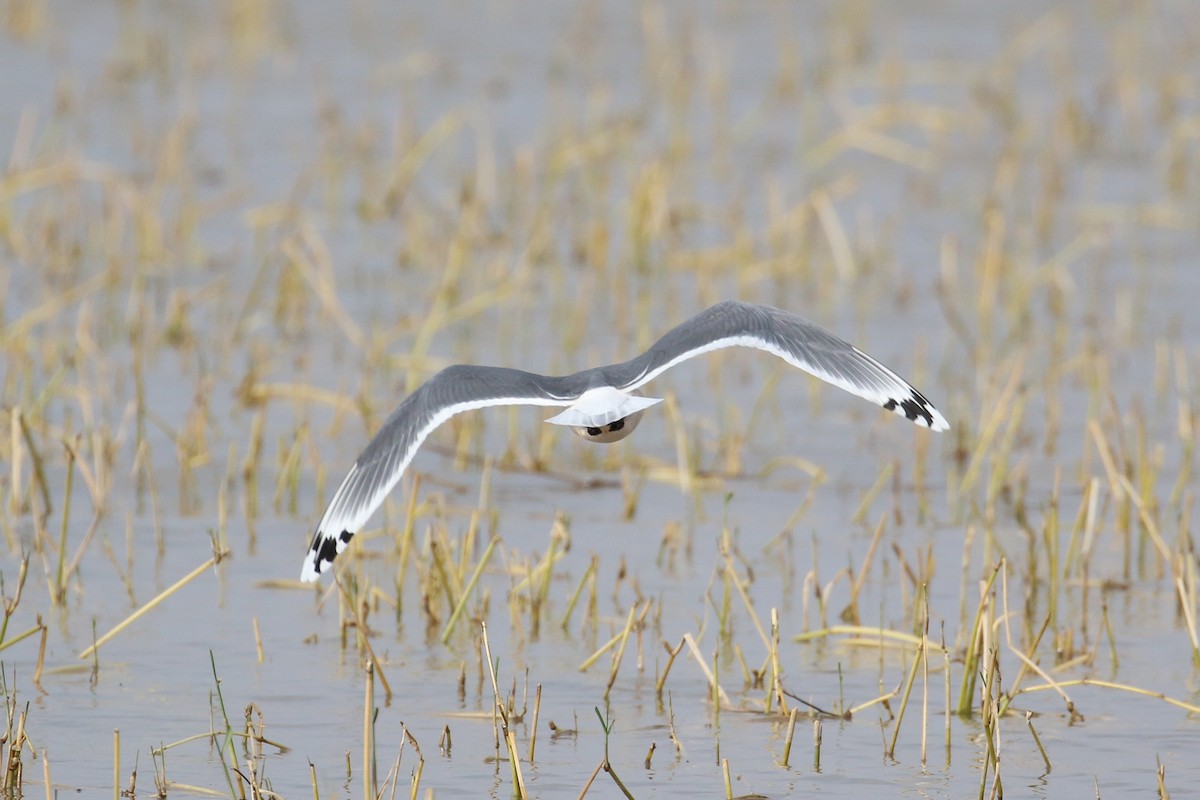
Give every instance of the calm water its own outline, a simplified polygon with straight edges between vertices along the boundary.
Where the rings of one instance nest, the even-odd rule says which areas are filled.
[[[727,758],[735,794],[958,797],[977,792],[987,748],[980,720],[955,717],[945,746],[941,661],[930,671],[928,760],[921,764],[920,680],[892,758],[884,756],[895,722],[879,704],[824,726],[818,767],[810,720],[801,717],[789,767],[779,766],[787,721],[747,710],[714,710],[703,673],[685,651],[672,667],[667,708],[654,692],[665,649],[691,632],[736,707],[750,709],[765,693],[745,688],[734,647],[757,669],[767,652],[736,594],[728,638],[719,631],[725,529],[759,617],[779,609],[785,687],[822,708],[863,704],[904,681],[912,651],[792,639],[824,624],[809,575],[828,593],[827,623],[836,623],[879,520],[888,524],[858,601],[863,624],[910,632],[912,587],[903,570],[928,562],[931,634],[961,648],[982,581],[1001,553],[1009,557],[1014,636],[1027,598],[1039,623],[1048,607],[1044,552],[1030,581],[1023,517],[1040,537],[1057,473],[1064,554],[1090,478],[1109,483],[1087,422],[1094,419],[1133,462],[1159,464],[1149,486],[1165,541],[1186,551],[1194,521],[1191,454],[1183,444],[1200,333],[1195,138],[1198,56],[1185,6],[1152,3],[1135,10],[966,4],[592,5],[492,3],[397,9],[383,3],[229,6],[57,4],[14,19],[0,46],[0,152],[13,152],[4,211],[5,406],[33,410],[54,508],[39,548],[31,515],[10,510],[11,478],[4,469],[5,593],[11,597],[20,552],[35,553],[9,636],[44,619],[49,629],[41,691],[32,685],[37,637],[0,652],[37,753],[48,753],[55,786],[89,796],[111,789],[113,728],[121,729],[123,775],[137,762],[139,792],[152,792],[151,748],[208,731],[214,713],[211,651],[234,726],[252,702],[273,742],[261,767],[276,793],[308,797],[312,761],[323,796],[360,796],[364,673],[353,645],[342,647],[336,601],[270,582],[293,580],[323,502],[368,438],[361,412],[310,399],[268,400],[255,517],[239,474],[259,409],[238,400],[246,382],[307,385],[368,403],[375,425],[403,393],[415,343],[428,349],[420,376],[457,359],[560,372],[627,358],[675,323],[724,296],[775,304],[818,319],[913,380],[951,420],[953,431],[936,437],[752,353],[684,364],[651,389],[676,394],[700,470],[724,473],[728,436],[744,433],[740,471],[690,497],[674,482],[678,441],[667,413],[651,413],[629,441],[603,451],[561,433],[542,450],[537,411],[480,413],[462,465],[454,457],[458,428],[434,437],[414,465],[430,508],[417,522],[417,546],[438,525],[458,548],[479,498],[482,458],[495,457],[485,529],[503,540],[469,610],[485,613],[501,685],[543,685],[536,759],[522,766],[534,797],[576,796],[605,752],[600,724],[610,660],[578,670],[642,597],[656,600],[638,649],[632,641],[610,696],[609,760],[635,796],[721,795]],[[387,705],[378,686],[377,752],[383,776],[409,730],[426,758],[420,783],[440,797],[512,796],[509,769],[495,766],[491,689],[467,625],[441,645],[410,568],[398,615],[385,605],[372,613],[373,647],[396,694]],[[1047,772],[1021,712],[1000,721],[1001,776],[1011,796],[1152,796],[1159,762],[1177,796],[1197,782],[1197,717],[1149,697],[1078,685],[1067,689],[1084,719],[1073,723],[1052,691],[1022,696],[1053,765]],[[1158,574],[1150,550],[1126,572],[1116,499],[1102,495],[1086,584],[1072,571],[1057,597],[1060,635],[1096,658],[1055,674],[1135,685],[1195,705],[1200,686],[1170,569]],[[49,602],[67,473],[60,440],[75,433],[112,439],[112,491],[63,608]],[[507,601],[520,567],[545,553],[557,513],[570,517],[571,546],[555,567],[541,635]],[[76,657],[94,639],[208,557],[224,500],[231,555],[103,647],[95,681]],[[394,597],[396,558],[387,533],[403,527],[409,480],[371,526],[366,573]],[[168,751],[167,779],[226,792],[217,754],[201,740]],[[1020,356],[1024,397],[1012,395],[979,484],[959,497],[957,486]],[[599,625],[556,625],[594,555]],[[137,491],[136,370],[142,370],[154,493]],[[66,538],[72,555],[87,533],[92,500],[76,472]],[[282,462],[299,437],[297,505],[273,501]],[[626,521],[620,480],[646,469],[636,514]],[[900,470],[855,523],[862,497],[891,462]],[[175,440],[199,429],[206,446],[181,458]],[[1021,663],[1002,647],[1001,672],[1006,689]],[[661,552],[665,530],[683,536],[670,566]],[[41,762],[26,761],[26,791],[40,792]],[[144,352],[129,344],[139,324],[156,333]],[[423,340],[432,308],[453,320]],[[114,263],[115,280],[70,293]],[[310,273],[288,265],[296,252],[316,253]],[[1054,667],[1053,631],[1039,650],[1042,668]],[[417,762],[404,746],[401,794]],[[1102,629],[1103,596],[1119,662]],[[602,773],[590,796],[615,796]],[[824,471],[816,489],[800,458]],[[579,733],[551,738],[547,720]],[[964,667],[951,665],[956,702]],[[990,240],[988,211],[1005,226]],[[448,724],[453,750],[436,746]],[[530,718],[516,728],[524,752]]]

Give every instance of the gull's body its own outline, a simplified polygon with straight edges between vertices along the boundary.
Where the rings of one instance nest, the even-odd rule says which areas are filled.
[[[457,365],[441,370],[398,405],[355,462],[322,516],[303,566],[302,580],[315,581],[374,512],[405,471],[425,437],[452,416],[469,410],[501,405],[565,406],[565,410],[546,422],[568,426],[586,438],[603,442],[623,438],[633,430],[645,409],[661,401],[640,396],[639,388],[679,362],[717,349],[742,346],[764,350],[813,375],[935,431],[947,430],[948,422],[921,393],[882,364],[817,325],[791,313],[765,306],[729,301],[711,307],[669,331],[646,352],[623,363],[588,369],[564,377],[546,376],[509,368]]]

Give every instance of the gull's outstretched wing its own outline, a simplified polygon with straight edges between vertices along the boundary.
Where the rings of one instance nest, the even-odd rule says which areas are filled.
[[[505,368],[456,365],[442,370],[421,386],[395,409],[355,462],[337,490],[319,522],[302,569],[301,580],[315,581],[347,544],[377,508],[402,475],[421,444],[432,431],[451,417],[465,411],[499,405],[567,406],[579,397],[579,393],[555,394],[564,391],[563,380]]]
[[[627,395],[683,360],[721,348],[743,346],[766,351],[830,383],[938,432],[949,428],[947,421],[920,392],[879,362],[811,322],[790,313],[770,307],[731,301],[713,306],[672,329],[642,355],[621,364],[589,369],[564,377],[544,376],[512,369],[458,365],[439,372],[400,404],[367,446],[337,490],[316,529],[302,571],[301,580],[314,581],[328,567],[377,508],[402,475],[423,441],[435,428],[457,413],[497,405],[569,406],[571,413],[550,420],[564,425],[599,424],[596,420],[612,421],[628,412],[627,405],[638,410],[657,401]]]
[[[878,361],[808,320],[780,309],[728,300],[713,306],[682,323],[659,339],[646,353],[625,363],[600,369],[611,383],[624,391],[635,390],[678,363],[710,351],[735,346],[743,346],[764,350],[821,379],[935,431],[948,430],[949,423],[918,390]]]

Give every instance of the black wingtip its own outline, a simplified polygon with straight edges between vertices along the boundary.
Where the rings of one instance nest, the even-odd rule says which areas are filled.
[[[926,398],[914,389],[912,389],[908,398],[900,399],[890,398],[881,406],[886,410],[902,414],[909,420],[936,431],[944,430],[949,427],[948,423]]]

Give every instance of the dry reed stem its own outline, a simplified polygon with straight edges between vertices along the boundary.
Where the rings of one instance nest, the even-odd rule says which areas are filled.
[[[666,392],[663,405],[672,431],[676,453],[675,479],[681,491],[698,506],[699,500],[696,493],[696,477],[691,455],[688,437],[688,429],[685,423],[674,392]]]
[[[608,680],[606,686],[605,697],[606,701],[616,680],[623,658],[629,636],[635,625],[635,613],[637,609],[636,602],[630,610],[625,629],[622,634],[617,652],[614,656]],[[642,623],[652,604],[652,600],[647,600],[641,613],[637,618],[638,626]]]
[[[350,596],[348,588],[342,581],[339,575],[335,574],[332,588],[336,587],[340,601],[339,607],[343,609],[348,607],[351,611],[357,636],[356,640],[361,650],[365,650],[372,669],[372,674],[377,677],[385,692],[385,703],[390,703],[393,694],[385,674],[380,665],[381,661],[375,653],[370,641],[369,630],[365,616],[367,610],[365,603],[356,602],[354,598]]]
[[[836,625],[817,630],[795,635],[793,641],[801,643],[831,636],[840,635],[858,637],[862,637],[862,644],[873,646],[879,646],[882,639],[893,640],[902,644],[914,647],[921,647],[921,637],[902,631],[867,626],[851,625]],[[929,643],[928,647],[935,652],[942,652],[946,650],[945,646]],[[851,639],[850,644],[861,643]]]
[[[510,729],[508,713],[499,690],[488,638],[486,622],[480,622],[483,646],[486,657],[493,690],[494,708],[499,717],[501,724],[501,732],[509,754],[510,766],[512,772],[514,789],[518,798],[528,797],[520,765],[519,755],[516,748],[515,733]]]
[[[842,223],[828,191],[823,188],[817,188],[811,194],[809,200],[817,214],[821,227],[834,258],[834,262],[841,279],[845,281],[851,281],[857,273],[853,253],[846,230]]]
[[[725,565],[725,574],[729,577],[729,582],[736,590],[759,636],[762,643],[768,654],[772,652],[772,643],[761,622],[741,580],[737,573],[728,550],[724,550],[723,554]]]
[[[18,341],[27,338],[33,328],[54,318],[86,297],[113,283],[117,277],[117,268],[113,266],[98,273],[69,288],[57,292],[42,304],[25,312],[6,326],[0,333],[0,341]]]
[[[359,352],[367,350],[367,341],[364,333],[340,302],[334,284],[334,275],[331,255],[325,243],[313,225],[303,221],[296,237],[285,239],[280,245],[281,252],[289,259],[289,264],[297,269],[328,314],[355,348]]]
[[[580,597],[585,586],[590,578],[594,582],[599,562],[599,556],[593,555],[590,560],[588,566],[576,587],[569,601],[560,623],[560,627],[565,631],[568,628],[573,611]]]
[[[1036,746],[1043,760],[1047,775],[1052,770],[1052,766],[1041,740],[1032,723],[1033,715],[1033,711],[1025,711],[1025,718],[1028,728],[1034,740]]]
[[[585,672],[606,652],[616,646],[621,645],[622,649],[633,623],[634,615],[637,610],[637,602],[628,611],[626,625],[618,632],[580,664],[578,671]],[[616,663],[620,664],[618,659]]]
[[[870,570],[873,559],[884,532],[887,517],[885,513],[880,518],[874,532],[861,568],[850,585],[850,597],[845,607],[839,616],[843,621],[857,626],[860,621],[858,610],[858,599]]]
[[[661,703],[661,697],[666,681],[676,657],[682,650],[686,643],[682,638],[679,645],[672,649],[666,641],[662,641],[663,648],[667,651],[668,655],[667,661],[656,683],[656,696]]]
[[[1020,690],[1017,694],[1031,693],[1049,690],[1060,691],[1063,687],[1082,686],[1093,686],[1127,692],[1159,700],[1182,709],[1192,714],[1200,714],[1200,705],[1173,698],[1161,693],[1122,683],[1087,677],[1061,681],[1052,684],[1045,684],[1030,686]]]
[[[1139,493],[1126,476],[1117,469],[1105,432],[1094,418],[1088,420],[1088,429],[1095,443],[1110,484],[1110,491],[1115,495],[1124,494],[1137,509],[1146,531],[1164,563],[1170,564],[1172,560],[1169,548],[1159,532],[1158,527]]]
[[[983,649],[987,627],[984,623],[984,617],[989,605],[991,589],[1000,572],[1003,561],[995,565],[986,583],[981,581],[980,596],[974,620],[971,626],[964,662],[963,675],[964,677],[957,710],[960,716],[970,716],[972,705],[972,697],[978,670],[979,656]]]
[[[1010,683],[1008,692],[999,705],[997,713],[1002,716],[1018,690],[1027,670],[1035,672],[1049,685],[1054,686],[1055,682],[1032,658],[1049,624],[1049,616],[1047,616],[1039,632],[1031,644],[1028,655],[1017,648],[1013,641],[1009,621],[1011,615],[1008,608],[1008,587],[1007,562],[1002,562],[1002,576],[1000,581],[1003,612],[1001,618],[1004,625],[1006,644],[1010,652],[1018,658],[1022,665],[1015,677]],[[1061,688],[1058,693],[1066,705],[1066,709],[1072,720],[1076,720],[1077,714],[1073,701]]]
[[[209,568],[216,565],[225,556],[225,552],[219,552],[145,604],[140,608],[98,639],[94,643],[79,654],[78,658],[82,660],[88,658],[104,644],[137,620]]]
[[[257,381],[243,389],[245,401],[255,405],[263,405],[277,401],[284,401],[307,404],[313,403],[329,407],[344,413],[352,413],[359,410],[359,406],[354,400],[339,392],[311,385],[291,382],[265,382]],[[249,453],[246,459],[250,460]]]
[[[896,470],[897,462],[893,460],[888,462],[881,471],[876,480],[863,496],[856,510],[850,520],[857,525],[864,522],[872,504],[879,494],[891,480]]]
[[[445,626],[439,639],[443,645],[447,642],[477,582],[488,562],[500,538],[493,535],[463,590],[459,595],[458,602],[454,605],[452,613]]]
[[[732,704],[724,689],[720,687],[713,673],[709,668],[690,633],[684,633],[684,640],[693,656],[694,660],[701,670],[708,682],[713,693],[714,706],[719,710],[722,704],[732,708]]]
[[[884,754],[889,758],[894,758],[895,749],[911,691],[914,685],[919,666],[924,659],[925,653],[923,643],[919,643],[911,664],[904,686],[899,709],[893,724],[893,734],[889,743]]]
[[[790,755],[792,747],[794,736],[796,722],[798,715],[798,709],[794,706],[789,713],[789,718],[787,730],[781,762],[781,766],[785,767],[789,767]]]
[[[530,733],[528,760],[531,764],[534,762],[538,724],[540,713],[540,705],[542,693],[542,683],[537,683],[535,691],[535,701],[531,726]]]
[[[967,468],[959,484],[959,495],[964,498],[973,488],[982,470],[984,456],[990,451],[991,445],[1008,416],[1013,396],[1019,389],[1026,355],[1022,353],[1016,359],[1006,384],[993,404],[990,413],[981,431]]]
[[[362,738],[363,747],[362,758],[362,779],[364,800],[375,800],[376,777],[374,769],[374,663],[369,658],[364,665],[365,679],[365,687]]]

